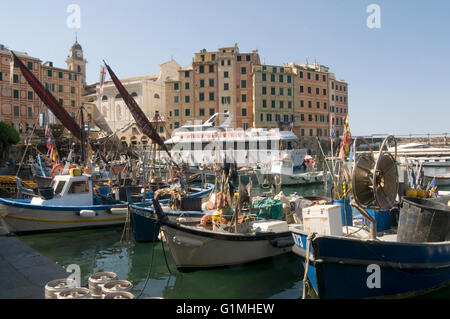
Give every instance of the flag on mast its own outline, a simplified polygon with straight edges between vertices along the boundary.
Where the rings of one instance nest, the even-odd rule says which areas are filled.
[[[333,116],[334,115],[330,114],[330,133],[331,147],[333,147],[333,141],[335,138],[336,137],[333,125]]]

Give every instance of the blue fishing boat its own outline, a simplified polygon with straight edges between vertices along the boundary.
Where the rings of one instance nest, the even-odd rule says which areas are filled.
[[[355,161],[352,177],[353,199],[351,205],[359,211],[365,220],[359,228],[355,226],[343,226],[339,210],[333,215],[330,207],[317,208],[316,216],[308,215],[311,219],[304,219],[302,224],[294,225],[290,227],[295,244],[292,251],[301,257],[304,268],[303,297],[306,297],[309,282],[319,298],[333,299],[352,298],[400,298],[421,295],[450,286],[450,205],[442,203],[442,199],[402,197],[400,202],[394,203],[398,193],[398,183],[397,160],[391,154],[382,150],[387,140],[382,145],[377,161],[372,155],[364,154]],[[391,213],[399,212],[398,227],[377,227],[377,213],[387,210]],[[324,221],[324,224],[313,223],[312,219]],[[373,215],[368,212],[368,207],[372,207]]]
[[[135,240],[138,242],[150,242],[158,240],[158,236],[160,228],[157,218],[152,205],[146,201],[144,202],[140,202],[130,203],[130,218]],[[170,218],[182,220],[186,223],[198,223],[204,215],[205,211],[201,212],[201,199],[209,195],[214,188],[214,184],[206,184],[202,187],[191,187],[187,196],[182,200],[182,210],[178,211],[168,211],[167,213]],[[170,198],[160,199],[159,202],[164,205],[169,203]]]

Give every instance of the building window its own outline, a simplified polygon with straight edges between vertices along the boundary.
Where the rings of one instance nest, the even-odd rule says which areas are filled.
[[[239,61],[239,63],[242,59],[242,58],[239,54],[237,57],[237,61]]]
[[[320,106],[320,102],[318,100],[316,103],[316,106],[319,110]]]
[[[292,102],[290,101],[288,101],[288,108],[291,109],[292,107]]]
[[[312,92],[312,88],[310,87],[308,87],[308,94],[311,94]]]
[[[282,83],[284,79],[283,76],[284,75],[279,75],[279,82]]]
[[[301,78],[303,78],[303,73],[304,72],[300,71],[299,76]]]
[[[275,101],[273,100],[271,100],[271,107],[274,108],[275,108]]]
[[[267,107],[267,101],[266,100],[262,100],[262,107],[265,108]]]
[[[247,116],[247,112],[246,108],[242,108],[241,111],[242,116]]]
[[[179,101],[179,96],[174,96],[174,103],[178,103]]]
[[[201,79],[200,82],[200,87],[203,88],[205,84],[205,83],[203,79]]]
[[[20,115],[19,110],[19,106],[14,106],[13,109],[13,113],[15,117],[19,117]]]
[[[186,108],[188,109],[185,109],[185,116],[190,116],[190,109]]]
[[[75,100],[71,100],[71,106],[74,107],[75,107]]]
[[[246,80],[241,80],[241,88],[246,88]]]
[[[221,65],[224,66],[224,60],[221,60]]]
[[[318,81],[319,81],[319,74],[316,73],[315,76],[315,80]]]
[[[58,92],[63,92],[63,86],[62,85],[58,85]]]
[[[324,107],[325,111],[327,108],[327,104],[328,103],[324,102]]]
[[[210,116],[214,115],[215,111],[215,109],[214,108],[210,108],[209,110],[209,114]]]
[[[275,75],[273,74],[271,74],[271,82],[275,82]]]
[[[229,83],[224,83],[224,90],[229,90]]]
[[[312,108],[312,102],[310,101],[308,101],[308,108]]]
[[[272,120],[272,114],[266,114],[266,120],[269,122],[273,121]]]
[[[323,89],[323,95],[326,96],[327,94],[327,90],[325,89]]]
[[[300,86],[300,93],[303,93],[304,91],[304,87],[302,86]]]
[[[291,81],[291,77],[289,74],[287,77],[287,83],[291,83],[292,79]]]
[[[276,67],[272,67],[272,72],[275,73],[277,72],[277,68]]]
[[[179,116],[179,109],[175,109],[174,111],[174,115],[177,116]]]
[[[247,55],[246,57],[246,61],[250,61],[250,55]]]
[[[300,107],[302,107],[303,109],[304,105],[304,100],[300,100]]]
[[[284,101],[280,101],[279,106],[280,104],[280,109],[284,108]]]
[[[174,90],[177,91],[179,90],[179,83],[174,83]]]
[[[59,79],[62,79],[63,77],[63,72],[59,72],[58,75]]]
[[[309,71],[307,74],[307,79],[310,80],[311,78],[311,74]]]
[[[264,114],[261,113],[260,116],[260,122],[263,122],[264,120]]]
[[[217,55],[213,54],[212,54],[211,58],[212,56],[212,61],[215,61],[216,56]]]
[[[301,114],[300,117],[301,121],[304,121],[304,114]]]
[[[265,95],[266,95],[267,89],[266,91],[266,87],[262,87],[262,94]]]
[[[246,67],[241,67],[241,74],[246,74]]]
[[[189,71],[185,71],[184,74],[185,74],[185,78],[189,78],[190,76],[190,72]]]
[[[266,73],[262,73],[262,81],[266,81]]]
[[[33,92],[32,91],[28,91],[28,100],[33,100]]]
[[[287,92],[288,96],[292,96],[292,89],[290,88],[288,88]]]
[[[320,93],[320,89],[318,88],[316,88],[316,95],[319,95]]]
[[[310,129],[309,132],[310,134],[308,135],[313,136],[313,129]]]
[[[13,94],[14,99],[19,99],[19,90],[15,90],[14,89]]]
[[[214,65],[210,65],[209,68],[209,72],[212,73],[214,72]]]
[[[52,70],[48,70],[48,77],[52,77]]]
[[[19,75],[15,74],[13,76],[13,83],[19,83]]]
[[[199,108],[199,114],[200,116],[204,116],[205,115],[205,111],[202,107],[200,110]]]
[[[247,101],[246,98],[246,94],[242,94],[241,99],[242,102],[246,102]]]
[[[214,92],[210,92],[209,95],[209,99],[210,101],[214,101]]]
[[[190,86],[189,87],[189,82],[185,82],[185,90],[189,90]]]
[[[199,73],[204,73],[204,67],[202,64],[199,68]]]
[[[280,87],[279,89],[279,93],[282,97],[284,94],[284,89]]]
[[[275,92],[275,87],[271,87],[271,94],[273,95],[277,94]]]
[[[4,80],[2,78],[2,72],[0,72],[0,81]]]
[[[27,62],[27,66],[28,70],[32,70],[33,68],[33,62]]]
[[[199,99],[200,101],[204,101],[204,93],[199,93]]]
[[[179,122],[175,122],[174,124],[174,128],[179,128]]]
[[[71,87],[71,93],[74,94],[75,94],[75,87]]]
[[[187,95],[185,97],[185,103],[190,103],[190,97],[191,96]]]
[[[322,81],[325,82],[326,82],[326,75],[323,75],[322,77]]]
[[[201,61],[204,62],[205,60],[205,55],[201,55]]]
[[[64,104],[64,100],[63,99],[59,99],[59,105],[63,106]]]
[[[209,81],[209,85],[210,87],[214,87],[214,79],[210,79]]]
[[[229,72],[228,71],[224,71],[224,78],[228,78],[229,76]]]

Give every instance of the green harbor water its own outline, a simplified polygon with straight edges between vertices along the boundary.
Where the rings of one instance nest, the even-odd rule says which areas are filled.
[[[304,271],[299,257],[293,254],[285,255],[258,263],[222,269],[204,270],[188,273],[180,273],[176,268],[166,244],[161,242],[153,243],[135,243],[131,233],[128,248],[125,241],[121,242],[123,227],[20,236],[22,241],[65,268],[72,264],[80,265],[82,284],[87,285],[88,278],[96,272],[107,271],[115,272],[119,278],[130,281],[134,286],[132,292],[136,298],[159,297],[170,299],[195,299],[199,298],[210,299],[240,299],[247,298],[300,299],[302,295],[302,280]],[[309,185],[311,186],[283,187],[284,194],[297,193],[304,196],[324,196],[323,185]],[[445,298],[450,298],[450,288],[430,297]]]

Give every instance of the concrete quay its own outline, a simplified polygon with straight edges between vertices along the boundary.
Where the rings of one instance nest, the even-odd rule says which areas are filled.
[[[0,227],[0,299],[45,299],[45,285],[50,281],[68,277],[70,274],[66,272],[64,268],[58,265],[53,261],[23,243],[17,236],[9,235],[7,231]]]

